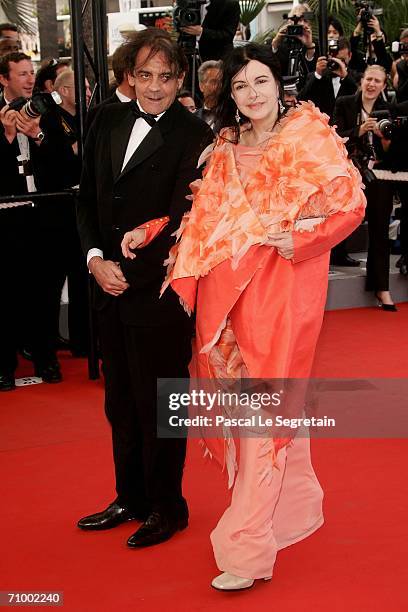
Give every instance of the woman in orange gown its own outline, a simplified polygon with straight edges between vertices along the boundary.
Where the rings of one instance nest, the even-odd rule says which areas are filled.
[[[363,220],[365,202],[359,174],[349,160],[343,143],[323,115],[310,103],[304,103],[283,117],[280,104],[281,84],[275,58],[269,49],[251,43],[234,50],[224,65],[219,111],[221,132],[211,153],[202,181],[193,186],[193,204],[178,233],[178,240],[170,254],[168,275],[163,291],[170,283],[187,310],[196,312],[196,349],[194,368],[196,377],[220,379],[260,378],[303,379],[309,377],[323,315],[327,289],[330,249],[354,230]],[[255,579],[271,577],[277,551],[308,536],[323,523],[322,491],[312,468],[307,437],[298,436],[291,440],[271,436],[243,437],[239,440],[239,463],[233,439],[213,439],[202,432],[208,451],[228,470],[230,486],[235,482],[231,503],[211,535],[216,562],[222,573],[211,584],[222,591],[252,587]]]

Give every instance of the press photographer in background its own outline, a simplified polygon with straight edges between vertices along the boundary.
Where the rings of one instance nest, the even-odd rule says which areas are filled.
[[[308,73],[313,73],[316,68],[316,60],[319,55],[318,44],[312,37],[312,33],[311,20],[314,18],[310,8],[306,3],[295,7],[290,11],[287,21],[278,31],[272,42],[272,50],[276,55],[280,63],[282,75],[294,76],[297,71],[299,74],[299,88],[303,87]]]
[[[344,38],[337,39],[339,40],[330,39],[328,48],[330,53],[328,57],[322,56],[317,59],[316,66],[316,70],[308,75],[306,82],[299,95],[300,100],[310,100],[323,112],[329,115],[330,119],[332,119],[336,98],[341,96],[354,94],[358,87],[359,75],[348,69],[349,63],[352,57],[348,40]]]
[[[393,84],[396,91],[396,96],[397,102],[403,102],[408,100],[408,28],[406,28],[401,33],[399,42],[393,43],[392,49],[399,57],[394,61],[392,70]]]
[[[348,67],[352,57],[348,40],[344,38],[337,39],[331,38],[328,41],[328,57],[322,56],[317,59],[315,72],[308,75],[305,85],[299,95],[300,100],[311,101],[323,112],[329,115],[331,122],[337,97],[354,94],[357,90],[361,75],[353,71],[349,71]],[[342,241],[332,249],[330,259],[331,265],[337,266],[358,267],[360,262],[349,256],[346,247],[346,241]]]
[[[356,63],[352,63],[350,67],[356,70],[361,70],[361,51],[359,50],[360,46],[363,54],[362,58],[366,65],[380,65],[389,73],[392,66],[392,56],[387,52],[386,45],[385,36],[378,18],[382,13],[382,9],[375,7],[375,3],[370,0],[368,1],[358,1],[354,2],[357,14],[357,23],[352,36],[350,38],[351,50]],[[357,64],[357,57],[359,59]]]
[[[175,4],[176,12],[180,19],[179,33],[192,37],[193,45],[198,42],[199,55],[202,61],[220,59],[233,48],[233,40],[239,23],[240,13],[240,6],[238,0],[177,0]]]
[[[46,291],[57,331],[60,311],[60,296],[66,277],[68,281],[68,318],[69,344],[64,348],[69,348],[74,356],[86,356],[88,348],[88,273],[85,260],[83,256],[76,225],[75,198],[72,189],[80,183],[81,161],[78,155],[79,126],[76,114],[76,104],[74,72],[70,69],[61,72],[55,81],[54,86],[61,99],[61,103],[44,116],[44,128],[56,141],[61,142],[61,149],[59,153],[59,164],[55,166],[54,171],[47,181],[50,191],[67,193],[47,204],[47,214],[43,224],[47,229],[47,248],[58,253],[58,257],[51,258],[49,264],[49,282]],[[87,78],[84,85],[87,105],[92,95]]]
[[[50,282],[49,263],[59,252],[50,250],[44,223],[44,208],[40,205],[34,209],[24,206],[0,210],[0,273],[4,289],[0,303],[0,390],[6,391],[14,388],[17,363],[17,350],[22,344],[31,346],[34,365],[34,373],[46,382],[60,382],[62,378],[55,350],[55,325],[46,295]],[[43,117],[34,111],[33,100],[28,105],[26,100],[32,96],[35,78],[33,65],[29,57],[22,53],[12,53],[0,58],[0,82],[3,87],[0,102],[0,196],[20,195],[38,191],[48,191],[49,180],[59,163],[61,142],[53,137],[44,127]],[[36,102],[45,110],[48,104],[55,104],[49,96]]]
[[[383,67],[376,65],[367,67],[361,82],[361,91],[354,95],[341,97],[336,100],[333,121],[340,136],[349,138],[346,144],[351,158],[359,170],[366,186],[365,194],[367,199],[366,216],[368,223],[369,247],[368,245],[366,291],[373,291],[383,311],[396,311],[389,289],[390,244],[389,237],[389,225],[393,204],[394,183],[389,180],[378,180],[373,173],[373,169],[391,169],[393,161],[390,136],[381,132],[378,120],[372,114],[378,111],[389,111],[391,107],[383,95],[386,87],[387,75]]]

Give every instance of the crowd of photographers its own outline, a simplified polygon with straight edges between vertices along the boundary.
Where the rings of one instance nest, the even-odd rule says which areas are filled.
[[[60,298],[64,282],[68,278],[69,304],[69,348],[74,356],[85,356],[88,350],[88,273],[79,245],[74,212],[74,190],[79,182],[81,166],[78,150],[78,124],[76,115],[74,74],[68,62],[57,60],[44,61],[36,75],[31,59],[19,51],[17,27],[4,23],[0,27],[0,154],[0,272],[5,290],[0,305],[0,390],[14,389],[18,352],[32,360],[35,374],[48,383],[63,380],[56,352],[64,342],[59,333]],[[295,7],[269,44],[279,59],[285,84],[285,104],[289,107],[308,99],[328,116],[340,135],[348,138],[347,146],[350,155],[362,174],[368,200],[367,214],[369,241],[367,268],[367,290],[374,291],[383,310],[395,310],[389,288],[389,264],[390,260],[389,223],[395,200],[400,200],[401,241],[400,271],[408,275],[408,176],[406,146],[408,103],[408,29],[401,31],[400,41],[390,51],[378,17],[370,3],[358,3],[356,28],[350,39],[345,38],[342,23],[329,17],[327,51],[324,55],[312,32],[312,16],[306,4]],[[197,91],[185,89],[178,94],[179,102],[213,127],[223,53],[230,48],[239,20],[238,3],[230,1],[225,16],[225,28],[220,30],[220,13],[214,13],[210,2],[200,3],[200,25],[179,28],[183,46],[198,42],[204,59],[197,71]],[[110,96],[101,104],[127,103],[136,97],[127,77],[134,69],[135,58],[130,40],[117,49],[112,60],[114,83]],[[344,243],[332,250],[332,265],[358,266],[359,262],[349,256]],[[12,198],[32,193],[34,206]],[[87,129],[94,119],[99,107],[88,109]],[[86,81],[86,93],[88,102],[92,93]],[[36,199],[36,192],[50,194]]]

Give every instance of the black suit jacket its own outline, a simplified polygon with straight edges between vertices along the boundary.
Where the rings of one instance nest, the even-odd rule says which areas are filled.
[[[202,24],[203,30],[202,34],[199,40],[199,50],[202,61],[222,59],[223,55],[231,51],[233,47],[233,40],[239,23],[240,15],[240,6],[238,1],[234,0],[211,0],[206,15]]]
[[[104,100],[100,103],[94,106],[87,111],[85,127],[85,132],[88,133],[90,127],[99,111],[106,106],[112,104],[120,103],[121,102],[115,92],[110,96]]]
[[[336,127],[338,133],[343,138],[347,137],[346,147],[351,152],[357,146],[366,145],[367,141],[367,135],[360,137],[358,135],[360,124],[360,115],[362,107],[361,91],[353,95],[337,97],[333,117],[333,123]],[[384,151],[381,144],[381,140],[374,134],[373,142],[376,154],[378,160],[383,160],[387,163],[389,156]],[[380,96],[376,101],[372,110],[385,110],[390,108],[389,104]]]
[[[32,138],[28,138],[32,170],[36,187],[38,192],[47,192],[60,191],[62,187],[55,178],[61,175],[62,170],[66,165],[67,157],[69,153],[68,146],[64,141],[63,135],[50,128],[49,121],[46,115],[41,118],[40,127],[46,136],[41,144],[37,145]],[[20,153],[17,138],[11,143],[5,138],[3,126],[0,122],[0,192],[1,196],[10,195],[20,195],[28,193],[25,177],[19,173],[19,166],[16,158]],[[41,226],[60,227],[64,217],[60,215],[59,200],[49,200],[38,203],[35,211],[31,211],[26,207],[3,212],[2,219],[15,219],[17,223],[29,218],[29,223],[33,223],[34,218]],[[1,96],[0,103],[0,109],[5,106],[5,101]]]
[[[315,73],[310,73],[307,78],[306,83],[299,95],[299,100],[310,100],[323,112],[332,117],[334,110],[336,98],[343,96],[354,94],[357,90],[358,85],[356,81],[350,73],[345,78],[341,80],[340,88],[335,98],[331,76],[327,75],[323,75],[321,79],[316,78]]]
[[[130,135],[135,121],[130,104],[113,104],[101,109],[92,125],[86,142],[78,208],[78,226],[84,253],[95,247],[103,250],[104,258],[119,262],[130,287],[119,298],[113,298],[96,286],[95,308],[102,309],[109,299],[117,299],[121,318],[127,324],[144,326],[149,325],[154,326],[183,319],[185,315],[176,295],[170,288],[159,301],[159,292],[165,273],[164,261],[174,240],[170,235],[179,227],[183,213],[191,206],[186,196],[189,192],[189,183],[200,176],[197,164],[200,153],[214,138],[209,127],[175,101],[142,141],[125,168],[121,170]],[[137,251],[137,257],[133,260],[123,258],[120,245],[124,233],[150,220],[170,215],[170,223],[149,245]]]

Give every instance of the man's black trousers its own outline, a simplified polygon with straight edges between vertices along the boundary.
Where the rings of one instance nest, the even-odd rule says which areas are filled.
[[[105,380],[105,411],[112,428],[112,437],[118,502],[139,513],[158,511],[170,519],[188,516],[187,504],[182,495],[182,478],[186,449],[186,439],[161,439],[157,437],[156,400],[158,378],[188,378],[188,367],[191,357],[191,322],[186,320],[185,324],[164,323],[155,327],[141,327],[125,325],[120,321],[118,299],[113,299],[98,314],[98,325]]]

